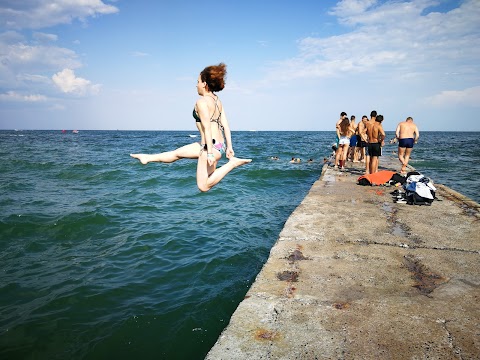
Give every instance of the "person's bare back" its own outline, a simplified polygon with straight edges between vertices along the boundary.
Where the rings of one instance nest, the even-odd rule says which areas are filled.
[[[396,132],[396,137],[399,139],[405,139],[412,138],[418,141],[419,133],[417,126],[414,124],[413,119],[409,117],[407,120],[402,122],[398,124]]]
[[[401,170],[401,174],[406,174],[406,171],[412,150],[414,145],[418,140],[420,135],[418,128],[414,123],[412,117],[408,117],[405,121],[401,122],[397,125],[396,132],[396,139],[398,139],[398,159],[402,165]]]
[[[380,122],[375,122],[369,126],[367,126],[367,133],[369,141],[369,143],[378,143],[383,141],[385,137],[385,132],[384,134],[383,128]]]
[[[376,122],[373,127],[373,136],[376,140],[377,141],[383,143],[384,139],[385,139],[385,132],[384,132],[382,124],[380,122]]]

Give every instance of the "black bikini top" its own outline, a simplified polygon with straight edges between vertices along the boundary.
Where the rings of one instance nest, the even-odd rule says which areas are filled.
[[[210,122],[216,122],[218,126],[221,129],[222,133],[224,129],[222,124],[221,123],[220,119],[221,117],[221,112],[219,107],[217,103],[218,99],[218,96],[214,97],[209,95],[208,96],[212,97],[215,101],[215,106],[219,113],[218,117],[215,120],[213,117],[215,113],[215,110],[211,117]],[[196,111],[194,107],[192,114],[195,119],[196,122],[201,122],[201,120]]]
[[[196,122],[201,122],[201,120],[198,115],[195,109],[194,107],[193,112],[192,114],[195,119]]]

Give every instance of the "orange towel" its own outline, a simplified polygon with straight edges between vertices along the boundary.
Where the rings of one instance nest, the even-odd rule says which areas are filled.
[[[394,171],[383,170],[378,172],[371,174],[364,175],[359,177],[357,181],[359,181],[364,178],[368,180],[369,181],[371,185],[380,185],[385,183],[389,181],[395,173]]]

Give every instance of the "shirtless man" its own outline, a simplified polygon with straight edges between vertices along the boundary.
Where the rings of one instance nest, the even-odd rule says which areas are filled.
[[[370,174],[371,173],[370,164],[370,156],[368,143],[370,143],[368,132],[373,126],[375,124],[376,120],[377,113],[374,109],[370,114],[370,118],[365,124],[364,122],[365,127],[365,131],[367,135],[367,150],[365,156],[366,174]]]
[[[406,174],[406,170],[413,147],[414,143],[417,144],[419,137],[419,131],[416,125],[413,121],[413,117],[408,117],[405,121],[401,122],[397,125],[396,132],[396,139],[398,139],[398,158],[402,165],[401,174]]]
[[[362,119],[359,123],[357,127],[357,142],[356,146],[355,151],[358,152],[357,160],[363,162],[365,162],[365,150],[367,146],[366,124],[369,118],[365,115],[363,115]]]
[[[385,137],[385,133],[381,124],[383,120],[383,115],[379,115],[375,117],[375,122],[373,125],[367,126],[367,135],[369,140],[368,147],[369,160],[369,164],[367,164],[369,173],[372,174],[378,172],[378,165],[379,155],[380,157],[382,152],[382,148],[385,144],[384,141]]]

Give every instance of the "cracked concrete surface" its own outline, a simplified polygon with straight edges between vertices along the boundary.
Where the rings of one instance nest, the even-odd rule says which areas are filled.
[[[227,359],[480,359],[480,242],[479,205],[446,187],[435,183],[438,198],[430,207],[394,203],[390,194],[392,187],[364,187],[355,184],[361,169],[351,168],[342,173],[324,166],[322,175],[296,210],[291,214],[271,251],[269,258],[244,299],[233,314],[229,324],[207,356],[209,360]],[[381,162],[383,167],[392,165]]]

